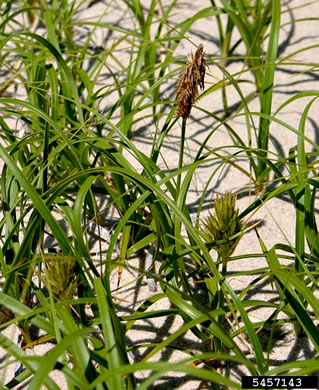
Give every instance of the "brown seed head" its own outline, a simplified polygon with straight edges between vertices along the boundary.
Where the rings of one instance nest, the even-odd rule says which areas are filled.
[[[201,43],[195,53],[190,55],[188,62],[185,69],[181,73],[178,80],[176,88],[176,98],[178,105],[176,115],[176,117],[182,117],[186,120],[189,116],[191,111],[192,106],[197,99],[199,94],[198,87],[200,87],[203,91],[204,87],[204,82],[206,66],[207,66],[204,59],[204,49]]]

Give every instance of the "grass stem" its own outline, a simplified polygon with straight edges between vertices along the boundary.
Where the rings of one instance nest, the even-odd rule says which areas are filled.
[[[181,137],[180,149],[179,158],[178,169],[181,169],[183,165],[184,149],[185,140],[186,126],[186,122],[187,118],[183,118],[182,120]],[[181,184],[181,179],[182,173],[179,173],[177,177],[176,194],[176,199],[177,199]]]

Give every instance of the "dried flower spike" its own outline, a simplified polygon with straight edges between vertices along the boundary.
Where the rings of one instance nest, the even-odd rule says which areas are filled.
[[[199,95],[198,88],[199,86],[203,91],[204,87],[204,82],[206,67],[207,66],[204,59],[204,49],[201,43],[193,56],[192,52],[185,69],[181,73],[178,80],[176,90],[176,98],[178,105],[177,110],[176,117],[181,117],[187,119],[190,115],[191,110],[192,106],[195,102]]]

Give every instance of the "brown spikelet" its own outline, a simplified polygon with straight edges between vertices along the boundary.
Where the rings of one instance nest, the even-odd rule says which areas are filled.
[[[204,49],[201,43],[195,53],[190,55],[188,62],[185,68],[181,73],[178,80],[176,88],[176,98],[178,105],[176,115],[176,117],[181,117],[185,119],[189,117],[191,110],[192,106],[195,102],[198,97],[199,93],[198,88],[199,86],[203,91],[204,87],[204,82],[206,66],[207,66],[204,59]]]

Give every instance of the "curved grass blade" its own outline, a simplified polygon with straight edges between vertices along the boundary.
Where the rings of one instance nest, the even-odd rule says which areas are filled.
[[[247,330],[247,332],[250,338],[251,342],[253,346],[254,352],[256,358],[256,362],[260,372],[260,375],[263,375],[267,368],[267,363],[265,359],[261,345],[257,335],[253,326],[246,312],[242,303],[235,293],[230,287],[226,281],[222,282],[222,283],[228,292],[240,313]]]
[[[263,88],[261,92],[261,113],[268,115],[270,115],[271,111],[272,100],[275,71],[275,65],[274,63],[277,57],[280,28],[280,21],[281,9],[280,0],[272,0],[272,11],[271,28],[266,59],[266,64],[268,65],[265,69],[265,73],[263,79]],[[269,137],[269,131],[270,121],[265,117],[261,116],[260,120],[257,143],[260,150],[262,159],[259,160],[256,171],[256,179],[262,184],[260,180],[266,168],[266,165],[263,158],[267,156]]]
[[[46,354],[46,356],[41,357],[39,362],[38,367],[32,380],[28,385],[28,389],[33,390],[37,390],[41,388],[44,384],[50,373],[54,368],[57,362],[59,357],[73,345],[77,343],[82,336],[86,335],[95,330],[88,328],[84,328],[75,330],[70,334],[66,335],[55,347]],[[79,378],[82,384],[81,388],[88,388],[89,384],[84,375]],[[83,369],[83,374],[85,371]]]
[[[96,290],[98,306],[99,306],[99,311],[102,324],[102,331],[103,333],[106,351],[106,358],[108,362],[108,367],[111,372],[118,368],[122,366],[123,363],[118,348],[113,326],[112,319],[105,293],[104,287],[100,278],[96,278],[94,282]],[[124,383],[121,375],[117,375],[110,378],[107,382],[110,390],[124,389]]]
[[[50,227],[53,233],[59,244],[62,251],[67,255],[71,253],[72,251],[69,241],[61,227],[54,218],[49,209],[43,201],[30,182],[26,178],[24,174],[13,160],[4,147],[0,143],[0,156],[14,175],[20,184],[24,189],[32,201],[35,207],[39,213],[46,222]]]
[[[7,295],[0,291],[0,304],[5,306],[9,310],[18,316],[24,316],[29,319],[30,322],[38,328],[43,330],[51,335],[55,335],[54,328],[50,322],[43,317],[39,315],[34,315],[33,311],[29,308],[15,299]]]

